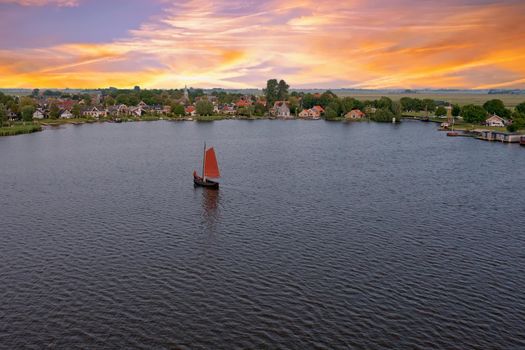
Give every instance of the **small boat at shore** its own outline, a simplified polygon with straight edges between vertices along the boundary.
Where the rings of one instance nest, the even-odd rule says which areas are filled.
[[[521,146],[525,146],[525,136],[522,136],[520,139],[520,144]]]
[[[451,137],[455,137],[459,136],[459,133],[456,131],[454,131],[455,119],[453,116],[452,119],[451,131],[447,132],[447,136]]]
[[[194,170],[193,175],[194,186],[199,187],[204,187],[214,189],[219,189],[219,183],[208,178],[220,178],[220,173],[216,156],[215,152],[213,147],[206,150],[206,143],[204,146],[202,176],[198,175],[196,170]]]

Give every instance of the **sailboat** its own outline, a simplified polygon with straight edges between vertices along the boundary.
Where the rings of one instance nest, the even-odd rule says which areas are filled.
[[[193,174],[194,184],[196,186],[205,187],[215,189],[219,189],[219,183],[215,181],[209,180],[209,178],[220,178],[220,173],[215,152],[213,147],[206,150],[206,144],[204,144],[203,163],[202,177],[197,174],[197,171],[194,170]]]
[[[459,133],[455,131],[454,132],[454,127],[455,119],[453,115],[452,124],[452,126],[451,131],[447,133],[447,137],[448,136],[452,137],[459,136]]]

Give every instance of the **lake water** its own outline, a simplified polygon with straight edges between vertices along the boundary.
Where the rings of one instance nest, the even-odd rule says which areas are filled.
[[[496,144],[465,138],[448,138],[432,124],[406,121],[402,125],[295,121],[224,121],[212,123],[157,122],[70,126],[29,135],[0,138],[0,349],[133,349],[517,349],[525,347],[525,149],[517,145]],[[203,140],[215,147],[223,176],[219,192],[193,188],[191,172],[201,167]]]

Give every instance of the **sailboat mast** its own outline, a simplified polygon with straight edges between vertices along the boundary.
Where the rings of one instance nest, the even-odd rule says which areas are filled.
[[[203,159],[202,176],[202,177],[204,181],[206,180],[205,173],[205,168],[206,152],[206,143],[204,143]]]

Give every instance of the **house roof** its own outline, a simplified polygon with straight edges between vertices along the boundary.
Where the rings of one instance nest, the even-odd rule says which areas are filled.
[[[493,115],[486,119],[486,121],[492,120],[495,119],[499,121],[505,121],[505,119],[495,114],[493,114]]]

